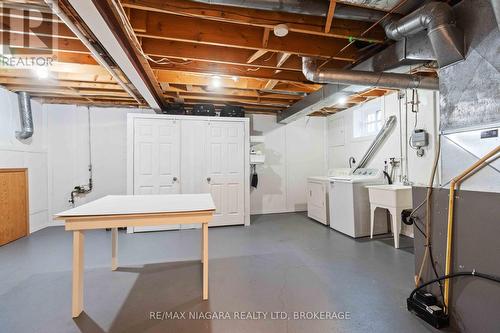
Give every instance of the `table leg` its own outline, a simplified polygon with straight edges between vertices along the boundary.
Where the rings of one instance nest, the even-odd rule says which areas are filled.
[[[201,263],[203,263],[204,251],[204,244],[203,229],[203,225],[205,224],[202,224],[202,230],[201,245]]]
[[[202,228],[203,229],[202,234],[203,253],[202,257],[203,263],[203,300],[207,300],[208,298],[208,223],[203,223]]]
[[[78,230],[73,231],[73,261],[72,284],[72,318],[78,317],[83,310],[83,294],[84,260],[84,231]]]
[[[112,271],[114,271],[117,269],[118,265],[117,255],[118,247],[118,228],[112,228],[111,233],[112,231]]]

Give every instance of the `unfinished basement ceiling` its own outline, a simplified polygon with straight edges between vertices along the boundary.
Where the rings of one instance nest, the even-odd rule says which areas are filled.
[[[339,3],[350,4],[364,7],[376,9],[384,11],[388,11],[394,8],[400,1],[398,0],[343,0],[341,1],[336,1]]]
[[[307,81],[302,72],[301,56],[311,56],[324,60],[324,68],[346,68],[368,56],[373,49],[384,44],[386,39],[383,29],[368,22],[333,18],[334,7],[323,17],[215,5],[183,0],[121,0],[120,2],[134,36],[128,36],[138,41],[154,75],[154,85],[159,86],[162,96],[167,103],[182,103],[188,107],[201,103],[213,104],[219,108],[227,104],[241,106],[248,112],[274,114],[286,109],[309,94],[323,86]],[[8,33],[11,54],[26,55],[38,52],[41,46],[37,41],[23,42],[27,34],[23,29],[24,25],[40,21],[40,14],[44,19],[37,32],[50,33],[50,22],[56,22],[55,44],[50,50],[57,61],[49,68],[48,79],[38,79],[30,68],[0,68],[0,84],[13,91],[27,91],[44,102],[99,105],[147,106],[144,101],[138,102],[118,84],[108,71],[97,63],[89,50],[59,18],[51,13],[43,0],[19,1],[4,1],[0,10],[3,31]],[[394,7],[396,0],[376,1],[349,0],[356,6],[371,7],[387,11]],[[284,22],[288,25],[288,35],[281,37],[274,36],[273,27]],[[362,102],[368,98],[352,98],[348,104]],[[34,10],[21,12],[21,8],[33,8]],[[340,110],[333,105],[331,110]],[[326,114],[324,110],[315,114]]]

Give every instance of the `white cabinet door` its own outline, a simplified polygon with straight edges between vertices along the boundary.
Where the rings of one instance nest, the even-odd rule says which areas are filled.
[[[326,197],[326,191],[324,183],[310,180],[308,183],[308,199],[307,203],[308,217],[312,218],[326,225],[327,224]]]
[[[213,221],[209,225],[214,226],[244,224],[244,136],[244,124],[237,122],[207,122],[206,139],[206,182],[209,186],[209,190],[212,195],[216,208]]]
[[[136,119],[134,129],[134,194],[140,195],[147,194],[171,194],[180,193],[179,179],[180,169],[180,122],[176,120],[160,119]],[[148,231],[159,230],[178,229],[180,225],[165,225],[167,226],[149,227],[136,227],[133,231]]]

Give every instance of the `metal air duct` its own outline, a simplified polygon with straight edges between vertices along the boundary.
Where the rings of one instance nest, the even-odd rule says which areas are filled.
[[[385,140],[391,133],[395,126],[397,121],[396,116],[390,116],[387,120],[384,125],[379,132],[362,158],[355,170],[359,168],[363,168],[367,166],[368,162],[369,162],[376,152],[381,146]]]
[[[274,0],[191,0],[197,2],[214,5],[220,5],[263,10],[284,12],[297,14],[323,17],[327,15],[329,7],[329,2],[322,0],[282,0],[278,1]],[[336,18],[353,20],[371,22],[377,22],[383,18],[386,13],[374,9],[351,6],[337,3],[335,8],[334,17]]]
[[[490,0],[491,5],[493,10],[493,12],[495,16],[498,28],[500,31],[500,2],[497,0]]]
[[[16,137],[20,140],[24,140],[28,139],[32,136],[34,132],[33,119],[32,115],[30,95],[26,92],[18,92],[19,110],[20,115],[21,131],[16,131]]]
[[[304,57],[302,59],[303,73],[309,81],[320,83],[327,83],[351,85],[391,88],[398,89],[410,89],[414,88],[432,90],[439,90],[439,82],[437,78],[428,77],[411,74],[406,74],[379,72],[362,71],[356,70],[334,69],[318,69],[316,62],[312,58]]]
[[[463,32],[456,26],[454,17],[452,7],[443,2],[432,2],[422,6],[410,14],[396,21],[390,20],[384,24],[384,28],[388,37],[394,40],[399,40],[422,31],[426,30],[438,63],[441,68],[464,59],[464,39]]]

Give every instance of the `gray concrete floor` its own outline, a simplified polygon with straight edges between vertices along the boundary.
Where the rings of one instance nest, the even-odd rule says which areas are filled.
[[[251,227],[233,227],[211,228],[209,232],[210,266],[210,300],[201,301],[200,230],[171,231],[128,235],[121,231],[119,237],[119,271],[110,271],[110,232],[100,231],[87,232],[85,259],[85,290],[84,313],[74,321],[71,317],[71,234],[58,227],[48,228],[0,248],[0,332],[191,332],[309,332],[433,332],[432,328],[406,311],[405,301],[412,287],[414,264],[410,238],[403,239],[403,249],[393,249],[391,238],[354,240],[310,220],[302,213],[253,216]],[[240,311],[266,312],[268,320],[150,320],[150,313],[156,311],[186,313],[226,312],[231,316]],[[350,312],[350,320],[292,320],[296,311]],[[290,320],[270,320],[271,312],[286,312]]]

